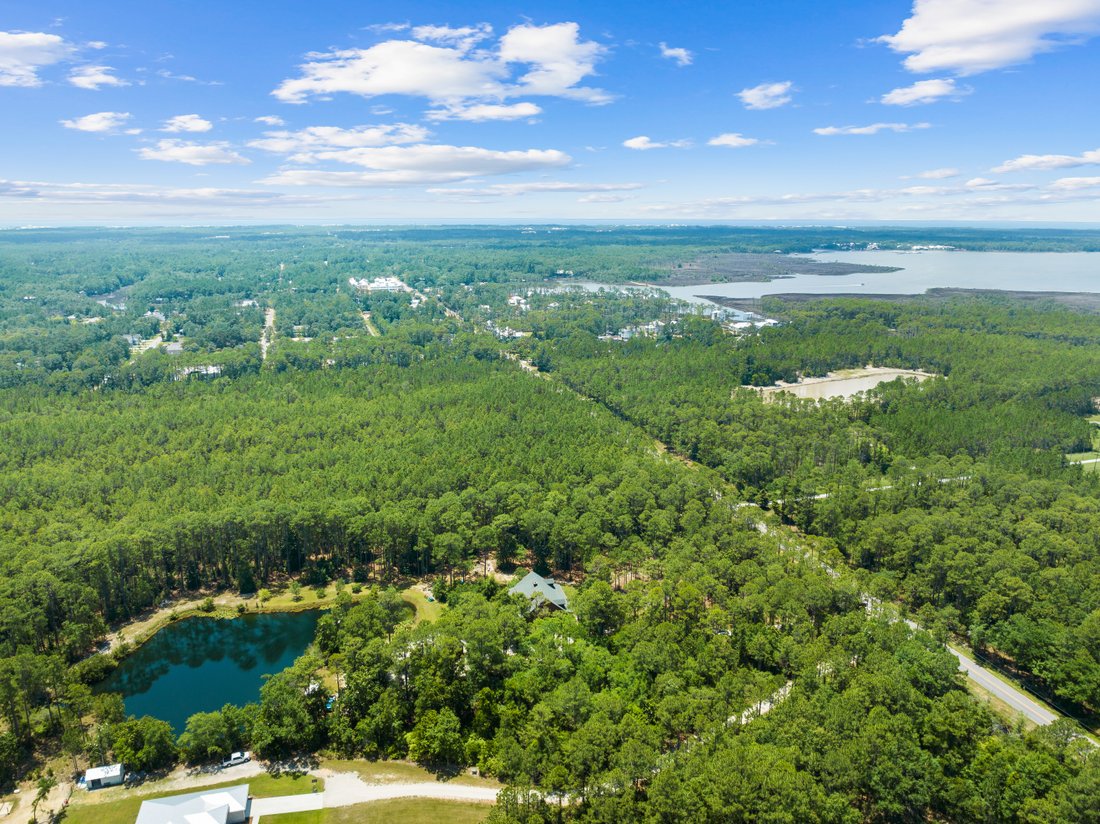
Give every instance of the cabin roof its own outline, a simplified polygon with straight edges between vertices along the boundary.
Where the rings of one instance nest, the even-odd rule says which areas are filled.
[[[508,593],[522,595],[533,601],[533,605],[538,605],[540,601],[545,601],[562,610],[568,610],[568,601],[564,592],[559,584],[532,571],[510,589]]]

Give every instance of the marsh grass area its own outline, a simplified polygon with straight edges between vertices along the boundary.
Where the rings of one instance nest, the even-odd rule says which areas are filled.
[[[901,271],[899,267],[860,264],[843,262],[825,262],[806,257],[797,257],[784,254],[740,253],[725,253],[702,257],[690,262],[679,262],[669,267],[658,270],[662,276],[657,286],[692,286],[716,283],[747,282],[763,282],[800,275],[836,276],[868,273],[885,273]]]
[[[252,797],[272,797],[303,794],[323,790],[324,782],[309,775],[281,775],[259,774],[211,784],[196,783],[186,786],[167,786],[179,784],[177,780],[169,779],[135,788],[111,788],[91,792],[76,790],[62,820],[66,824],[134,824],[142,801],[201,790],[210,790],[247,783]]]
[[[859,369],[853,369],[830,372],[824,377],[803,379],[796,383],[780,383],[774,386],[764,387],[745,387],[757,390],[766,399],[782,392],[792,394],[800,398],[817,400],[835,398],[848,398],[871,389],[880,384],[900,378],[922,381],[933,376],[929,373],[913,370],[869,366]]]
[[[478,824],[486,819],[490,813],[491,806],[483,804],[432,799],[396,799],[398,800],[374,802],[346,807],[263,817],[264,824],[434,824],[445,821],[449,824]]]

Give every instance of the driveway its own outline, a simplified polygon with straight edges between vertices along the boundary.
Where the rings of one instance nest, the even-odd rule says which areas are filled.
[[[253,824],[257,824],[262,816],[266,816],[317,810],[322,809],[324,793],[307,793],[303,794],[265,798],[253,798],[251,804],[251,813]]]
[[[253,799],[251,811],[253,824],[257,824],[262,816],[349,806],[372,802],[414,797],[482,803],[495,803],[499,788],[439,782],[405,782],[378,784],[367,784],[355,773],[337,772],[321,769],[312,773],[325,778],[325,791],[317,793]]]

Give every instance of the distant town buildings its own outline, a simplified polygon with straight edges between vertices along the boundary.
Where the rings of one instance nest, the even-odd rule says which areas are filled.
[[[531,336],[531,331],[522,331],[513,329],[507,326],[503,327],[499,327],[491,321],[487,321],[485,326],[500,340],[513,340]]]
[[[191,366],[185,367],[177,371],[175,375],[175,380],[184,380],[192,376],[197,376],[200,378],[211,378],[219,376],[222,372],[222,365],[201,365],[199,366]]]
[[[348,281],[352,288],[360,291],[371,292],[411,292],[412,290],[408,285],[396,277],[388,276],[371,279],[350,277]]]

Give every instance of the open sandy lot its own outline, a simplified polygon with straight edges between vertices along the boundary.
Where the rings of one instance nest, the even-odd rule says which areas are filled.
[[[787,383],[781,382],[776,386],[757,388],[765,398],[780,392],[787,392],[806,399],[849,398],[858,393],[866,391],[884,382],[891,381],[899,377],[910,378],[922,381],[933,376],[922,371],[870,366],[860,369],[844,370],[829,373],[824,377],[802,379],[796,383]]]

